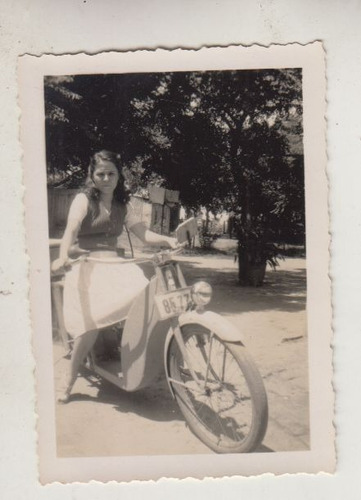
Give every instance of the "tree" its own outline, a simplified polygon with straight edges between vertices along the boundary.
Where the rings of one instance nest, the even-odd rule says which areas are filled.
[[[239,244],[240,282],[246,283],[249,266],[274,257],[275,248],[273,243],[304,236],[304,210],[302,142],[302,99],[301,70],[295,69],[253,71],[225,71],[119,75],[87,75],[46,82],[47,145],[49,171],[70,172],[68,178],[75,178],[73,171],[85,173],[86,157],[93,151],[104,147],[122,152],[124,161],[133,180],[144,185],[156,176],[157,182],[180,191],[183,205],[196,210],[201,206],[214,213],[224,209],[232,213]]]
[[[147,96],[147,112],[138,114],[139,125],[146,127],[148,141],[153,145],[152,162],[172,186],[180,189],[184,203],[191,205],[201,204],[208,210],[216,211],[223,208],[233,213],[239,244],[239,277],[241,283],[249,284],[249,268],[269,262],[274,265],[277,251],[274,243],[304,236],[304,197],[302,149],[300,145],[302,138],[302,94],[300,69],[286,70],[238,71],[223,72],[181,73],[170,75],[162,82],[162,92],[151,99],[151,106]],[[137,108],[144,110],[138,98]],[[298,151],[293,155],[296,144]]]

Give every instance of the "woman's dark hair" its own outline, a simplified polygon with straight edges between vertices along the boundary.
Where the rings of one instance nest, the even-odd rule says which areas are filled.
[[[89,200],[91,213],[93,219],[97,217],[99,213],[99,206],[100,192],[95,186],[93,179],[94,172],[97,167],[106,161],[113,163],[117,170],[119,175],[118,183],[113,194],[113,199],[122,204],[128,203],[130,196],[130,192],[125,183],[125,179],[122,172],[121,157],[119,154],[105,150],[96,153],[91,157],[87,176],[83,190]]]

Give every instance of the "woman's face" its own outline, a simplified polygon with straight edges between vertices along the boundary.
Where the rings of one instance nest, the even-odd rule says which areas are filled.
[[[93,180],[96,188],[103,194],[112,194],[117,185],[119,179],[119,175],[118,171],[116,167],[112,162],[108,161],[104,161],[95,168],[93,175]]]

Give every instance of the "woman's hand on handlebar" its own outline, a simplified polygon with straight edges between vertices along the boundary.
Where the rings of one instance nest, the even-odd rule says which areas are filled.
[[[70,269],[71,265],[70,261],[67,259],[61,258],[57,258],[59,259],[54,260],[51,265],[51,272],[55,274],[63,273],[68,270]]]
[[[177,239],[173,237],[167,237],[165,241],[167,242],[168,246],[172,249],[177,249],[179,246]]]

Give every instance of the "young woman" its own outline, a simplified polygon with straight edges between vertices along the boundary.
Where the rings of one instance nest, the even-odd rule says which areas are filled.
[[[130,195],[125,186],[121,168],[120,155],[104,150],[92,155],[84,190],[76,196],[70,208],[67,224],[61,244],[59,258],[53,262],[52,271],[57,272],[67,269],[69,256],[89,253],[93,256],[103,258],[110,257],[114,258],[117,254],[117,239],[122,232],[125,225],[139,238],[145,243],[152,245],[163,245],[175,248],[177,244],[175,239],[152,232],[136,219],[128,202]],[[124,264],[80,261],[72,266],[66,274],[64,285],[64,318],[66,330],[74,340],[69,372],[65,378],[58,401],[64,403],[69,401],[70,393],[78,374],[80,365],[95,342],[100,329],[124,319],[134,299],[148,283],[139,267],[131,263]]]

